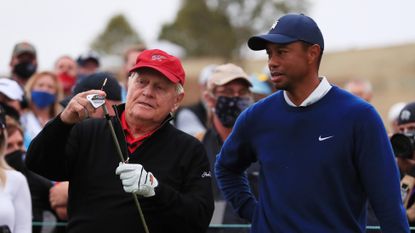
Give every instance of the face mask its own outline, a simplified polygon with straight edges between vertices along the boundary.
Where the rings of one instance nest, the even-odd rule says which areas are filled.
[[[37,70],[37,66],[29,62],[22,62],[14,66],[13,71],[13,73],[23,79],[27,79],[33,75],[36,71]]]
[[[58,74],[58,77],[61,82],[63,86],[64,92],[66,94],[70,94],[73,86],[75,85],[76,81],[76,77],[70,75],[65,72],[63,73]]]
[[[47,92],[41,91],[32,91],[31,96],[32,101],[35,105],[37,107],[41,109],[49,106],[54,103],[56,98],[55,95],[51,94]]]
[[[18,171],[22,171],[21,172],[25,169],[25,166],[23,160],[23,156],[24,152],[19,150],[17,150],[5,155],[5,159],[8,164],[13,168]]]
[[[215,108],[214,110],[216,115],[219,119],[223,126],[227,128],[232,128],[235,123],[237,118],[242,111],[248,107],[253,103],[252,99],[248,97],[231,97],[219,96],[216,103]]]

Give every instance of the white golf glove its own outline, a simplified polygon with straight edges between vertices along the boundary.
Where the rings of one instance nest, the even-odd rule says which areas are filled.
[[[116,174],[119,175],[122,182],[124,191],[126,192],[135,193],[142,196],[146,197],[150,197],[155,195],[155,189],[158,185],[158,181],[151,172],[146,172],[141,164],[136,164],[120,163],[116,170]]]

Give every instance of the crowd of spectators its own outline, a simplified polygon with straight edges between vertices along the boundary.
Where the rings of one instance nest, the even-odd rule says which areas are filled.
[[[30,42],[20,42],[15,45],[10,60],[10,76],[0,78],[0,185],[13,190],[12,195],[16,196],[18,214],[12,219],[5,217],[3,203],[0,209],[0,227],[10,227],[12,232],[65,232],[65,227],[50,227],[41,223],[49,221],[57,223],[68,221],[68,182],[50,180],[35,173],[26,168],[25,161],[26,151],[32,141],[49,121],[58,116],[72,98],[79,93],[93,89],[101,89],[106,79],[105,91],[107,95],[107,108],[113,116],[112,105],[124,103],[127,95],[129,71],[135,64],[137,56],[147,48],[143,45],[133,46],[124,52],[124,65],[117,74],[103,72],[99,55],[93,51],[89,51],[76,58],[66,55],[59,56],[52,70],[38,70],[37,50]],[[216,161],[216,156],[220,151],[223,144],[231,132],[238,116],[247,107],[277,91],[270,81],[270,72],[257,72],[249,75],[240,67],[233,64],[209,64],[199,71],[200,100],[193,105],[179,108],[172,123],[176,127],[200,140],[206,149],[212,172]],[[415,177],[415,103],[398,103],[391,107],[388,117],[390,124],[390,136],[395,139],[392,145],[401,174],[401,191],[410,223],[415,224]],[[211,222],[212,226],[223,224],[250,224],[247,220],[240,218],[230,205],[227,204],[214,178],[212,184],[215,201],[215,210]],[[373,96],[373,87],[368,80],[351,80],[343,88],[369,102]],[[251,191],[258,195],[258,178],[261,169],[259,163],[255,163],[247,170]],[[378,223],[369,206],[369,223]],[[234,232],[229,229],[211,228],[209,232]],[[3,181],[6,176],[15,183],[12,187]],[[30,216],[22,213],[22,209],[32,209]],[[98,112],[94,117],[103,117],[103,112]],[[245,228],[235,232],[248,232]],[[402,150],[406,150],[407,154],[401,154]],[[0,203],[2,203],[2,195],[0,191]],[[13,172],[9,171],[11,166]]]

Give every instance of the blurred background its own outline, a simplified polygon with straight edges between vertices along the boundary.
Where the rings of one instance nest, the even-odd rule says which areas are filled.
[[[327,77],[335,85],[342,86],[348,81],[354,79],[366,79],[372,83],[374,95],[371,101],[386,122],[388,109],[396,102],[407,102],[415,100],[415,50],[415,30],[411,29],[415,20],[415,1],[407,0],[388,1],[384,0],[350,1],[330,0],[157,0],[152,1],[136,0],[113,1],[107,0],[75,0],[67,1],[45,0],[30,1],[26,0],[2,1],[0,8],[0,76],[10,76],[9,64],[14,44],[23,41],[28,41],[36,47],[39,66],[38,70],[52,70],[57,57],[68,55],[75,58],[86,51],[93,50],[100,54],[101,64],[100,69],[117,73],[123,62],[122,55],[125,49],[134,44],[144,44],[149,48],[160,48],[182,58],[187,75],[185,105],[197,101],[200,95],[197,85],[197,79],[202,68],[208,64],[232,62],[242,66],[248,73],[263,72],[267,62],[265,51],[255,52],[249,51],[245,43],[249,37],[256,34],[265,33],[277,18],[286,12],[302,12],[314,18],[324,35],[326,48],[319,74]]]

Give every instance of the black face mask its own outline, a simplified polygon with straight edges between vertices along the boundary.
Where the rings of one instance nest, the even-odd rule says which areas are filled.
[[[23,160],[23,156],[24,152],[20,150],[17,150],[5,155],[5,159],[8,164],[17,171],[24,172],[26,171],[26,168]]]
[[[232,128],[233,127],[235,123],[237,118],[243,110],[250,106],[253,102],[252,98],[246,97],[231,97],[219,96],[216,103],[215,108],[215,113],[224,127],[228,128]]]
[[[13,71],[13,73],[23,79],[27,79],[31,77],[36,71],[37,70],[37,66],[29,62],[21,62],[14,66]]]

